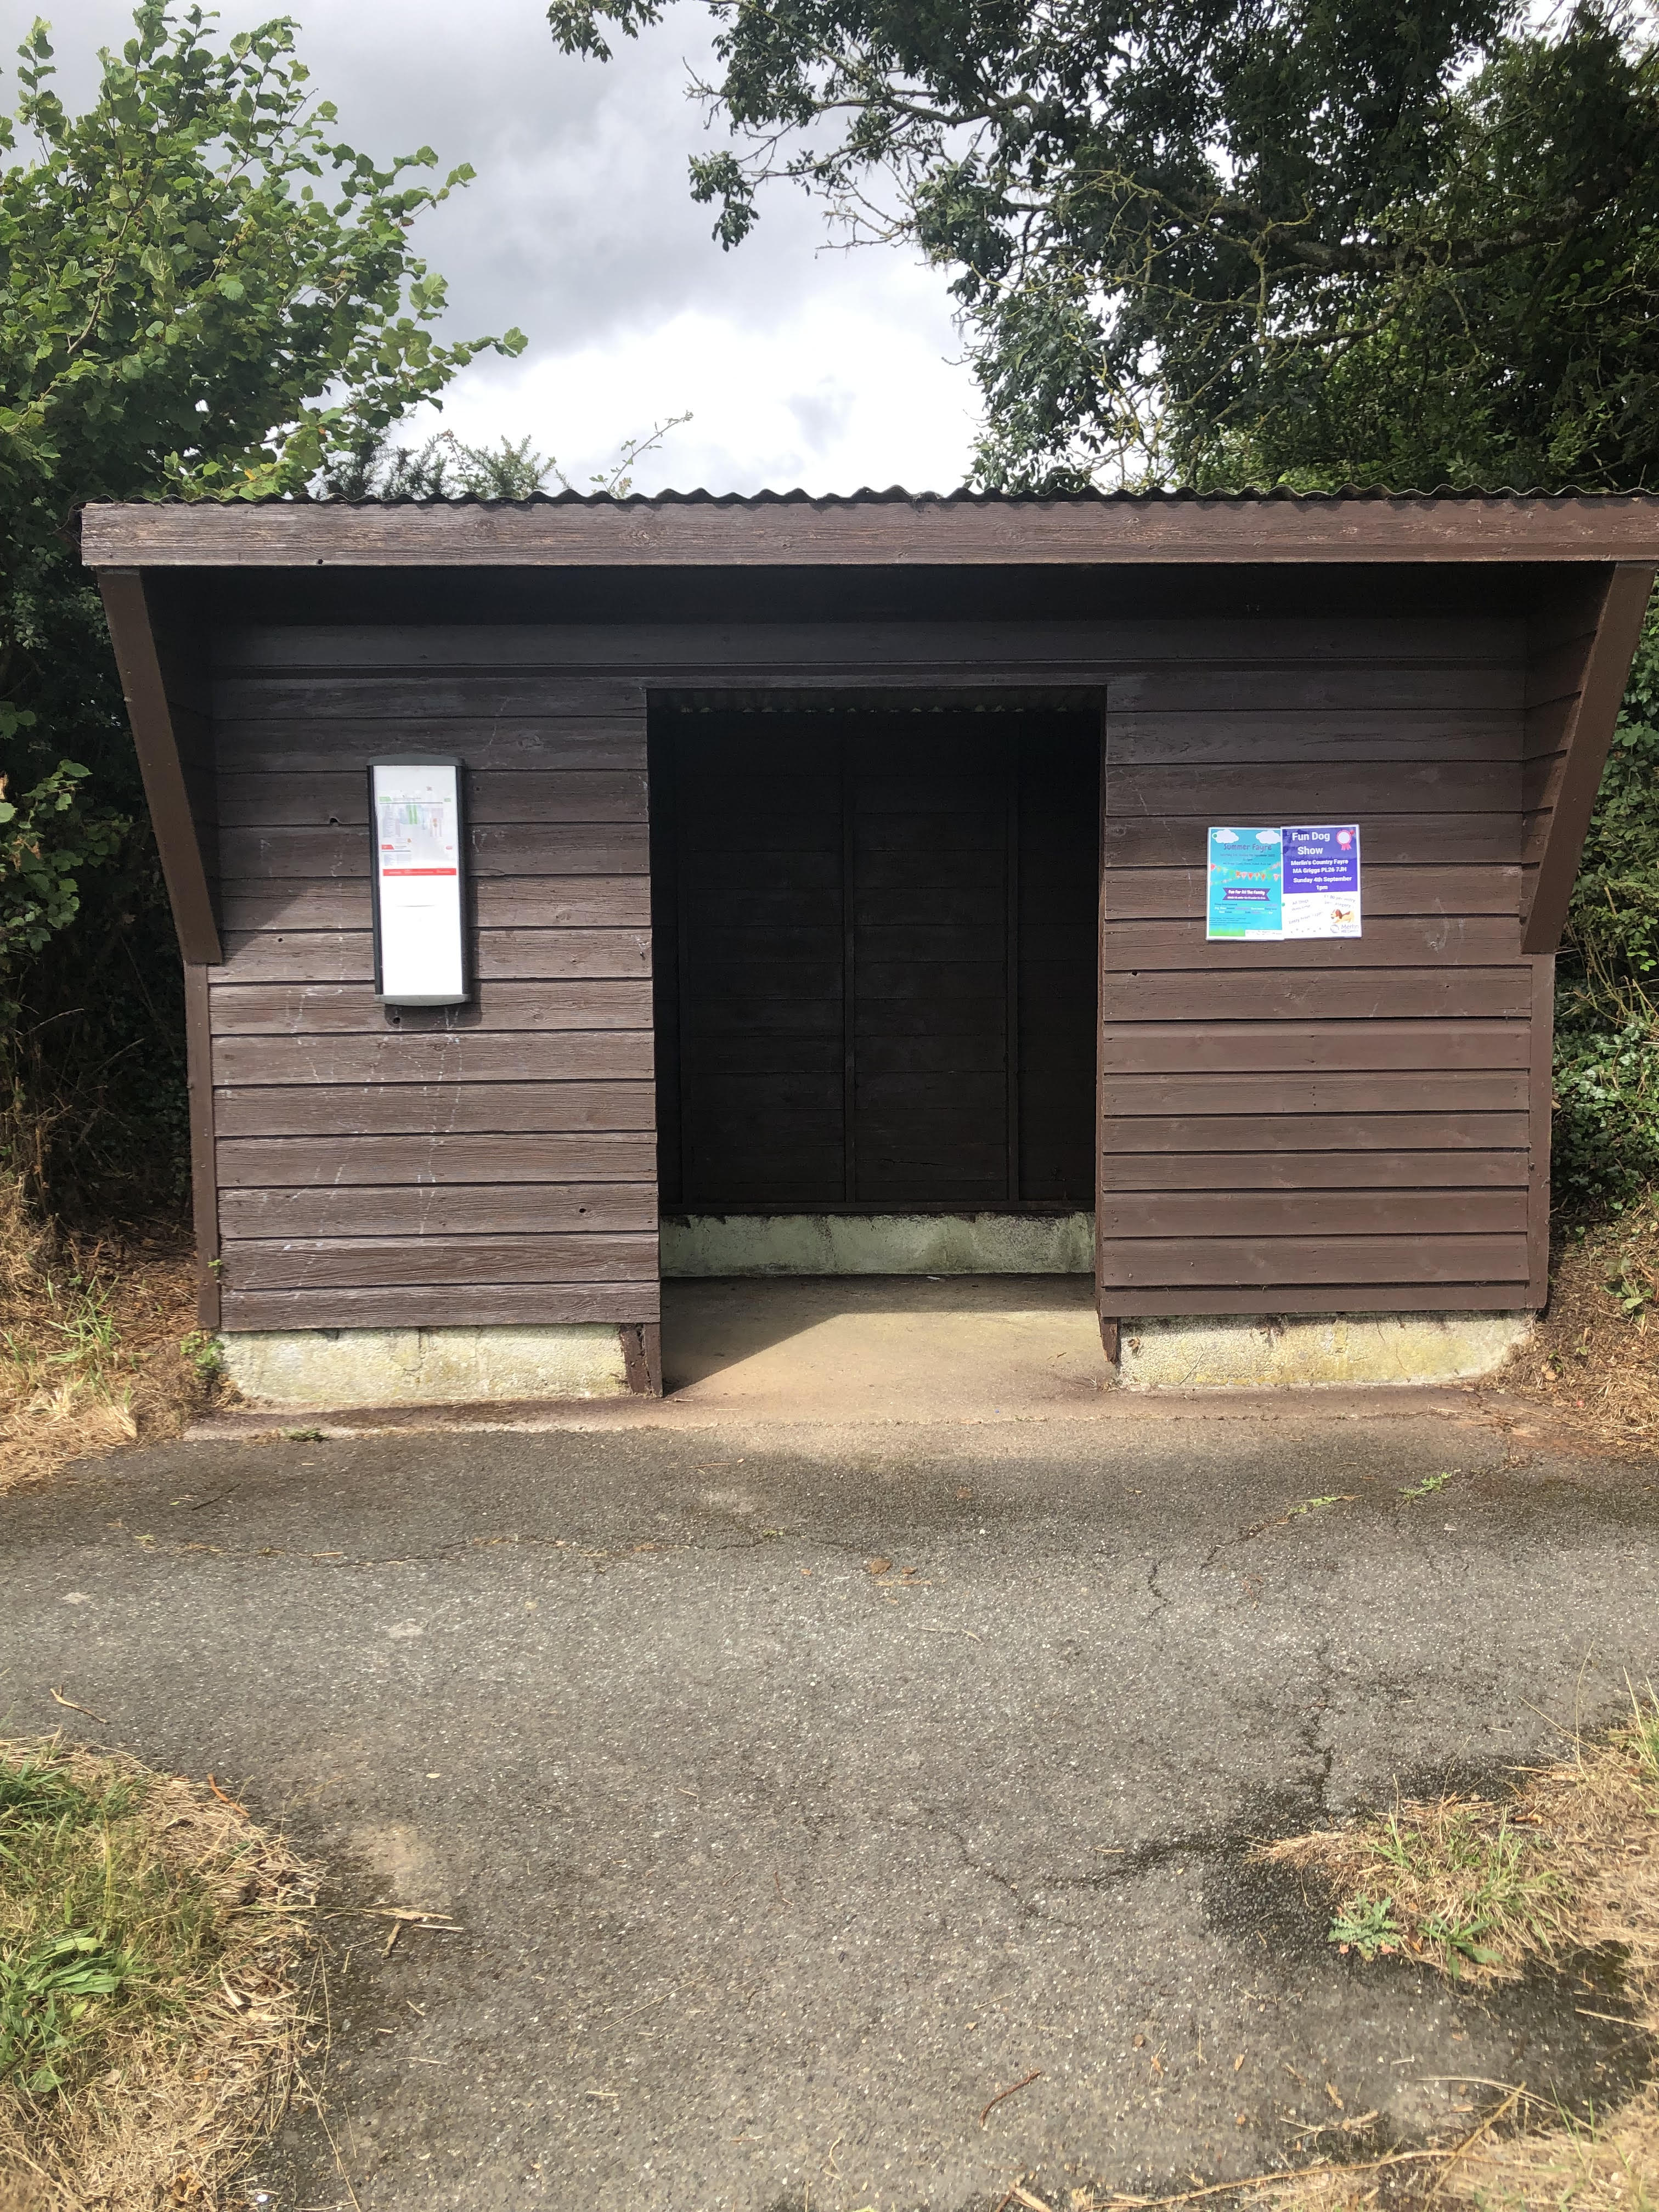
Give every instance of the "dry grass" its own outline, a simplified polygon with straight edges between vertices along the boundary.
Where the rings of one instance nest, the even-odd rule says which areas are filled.
[[[315,1879],[283,1842],[210,1787],[153,1773],[120,1755],[52,1744],[0,1744],[0,2212],[147,2212],[219,2205],[222,2186],[282,2113],[295,2083],[312,1971],[308,1923]]]
[[[1659,1439],[1659,1193],[1616,1222],[1568,1238],[1555,1255],[1548,1312],[1503,1376],[1505,1387],[1544,1402],[1595,1431],[1601,1441],[1652,1451]]]
[[[0,1492],[40,1480],[71,1459],[127,1443],[170,1437],[211,1401],[219,1387],[216,1355],[196,1328],[193,1260],[182,1243],[93,1242],[71,1244],[31,1223],[13,1186],[0,1183]]]
[[[1474,1982],[1514,1978],[1531,1964],[1561,1965],[1589,1950],[1619,1956],[1626,1998],[1637,2026],[1659,2038],[1659,1700],[1637,1701],[1629,1723],[1577,1747],[1571,1761],[1525,1773],[1508,1802],[1455,1798],[1401,1804],[1388,1816],[1263,1846],[1263,1859],[1321,1875],[1334,1899],[1332,1940],[1365,1956],[1404,1956]],[[1546,2111],[1518,2088],[1507,2107],[1530,2124],[1516,2133],[1499,2130],[1496,2106],[1471,2137],[1419,2167],[1423,2200],[1518,2212],[1659,2212],[1659,2083],[1650,2082],[1626,2104],[1588,2123]],[[1364,2166],[1278,2182],[1239,2201],[1278,2212],[1351,2212],[1386,2201],[1382,2166]]]

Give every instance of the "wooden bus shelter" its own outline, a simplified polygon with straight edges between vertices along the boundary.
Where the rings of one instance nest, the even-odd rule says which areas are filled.
[[[1553,955],[1659,552],[1659,496],[927,496],[893,493],[437,503],[105,504],[84,511],[82,548],[102,586],[185,963],[202,1321],[230,1342],[294,1333],[563,1331],[607,1342],[620,1387],[660,1388],[659,1218],[860,1224],[879,1262],[883,1222],[942,1217],[1030,1236],[1090,1213],[1103,1334],[1132,1316],[1524,1311],[1546,1297]],[[427,752],[462,763],[467,817],[470,996],[455,1006],[383,1006],[374,995],[367,763]],[[1363,933],[1342,941],[1210,942],[1204,924],[1209,826],[1356,823],[1364,859]]]

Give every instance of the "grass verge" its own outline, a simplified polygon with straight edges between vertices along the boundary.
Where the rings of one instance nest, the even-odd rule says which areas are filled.
[[[137,1441],[157,1441],[176,1434],[220,1389],[217,1352],[196,1327],[193,1263],[188,1248],[178,1242],[105,1241],[72,1244],[31,1224],[14,1187],[0,1184],[0,1492],[42,1480],[70,1459]]]
[[[1637,1699],[1629,1722],[1577,1747],[1571,1761],[1525,1772],[1508,1801],[1455,1797],[1401,1803],[1386,1816],[1262,1845],[1260,1857],[1322,1879],[1333,1898],[1332,1942],[1369,1960],[1397,1955],[1473,1983],[1516,1978],[1534,1964],[1560,1966],[1590,1951],[1616,1956],[1634,2025],[1659,2038],[1659,1700]],[[1517,2087],[1463,2138],[1417,2168],[1421,2202],[1468,2203],[1497,2212],[1659,2212],[1659,2083],[1650,2081],[1633,2098],[1588,2124],[1551,2112]],[[1386,2161],[1297,2177],[1235,2200],[1279,2212],[1352,2212],[1378,2203]]]
[[[123,1756],[52,1742],[0,1745],[0,2204],[8,2212],[137,2212],[217,2206],[222,2187],[284,2110],[296,2080],[313,1964],[307,1929],[315,1880],[284,1843],[214,1788],[154,1773]]]

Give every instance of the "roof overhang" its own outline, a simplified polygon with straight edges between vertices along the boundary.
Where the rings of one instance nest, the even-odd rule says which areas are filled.
[[[568,496],[519,503],[173,502],[98,503],[82,511],[82,556],[94,568],[303,568],[939,567],[1246,563],[1459,563],[1659,562],[1659,495],[1358,494],[1318,495],[1089,495],[1042,501],[989,495],[714,497],[703,494],[617,500]]]

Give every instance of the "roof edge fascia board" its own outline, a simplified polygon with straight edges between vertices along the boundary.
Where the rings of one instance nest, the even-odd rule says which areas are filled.
[[[93,568],[422,568],[1067,566],[1235,563],[1659,562],[1659,494],[1388,497],[987,500],[939,498],[560,501],[523,503],[144,502],[92,504],[82,512],[82,559]]]

